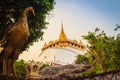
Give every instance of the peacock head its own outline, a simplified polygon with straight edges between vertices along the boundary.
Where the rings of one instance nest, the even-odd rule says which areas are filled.
[[[32,12],[35,17],[35,15],[33,7],[29,7],[25,8],[22,12],[22,16],[24,16],[25,17],[28,12]]]
[[[29,9],[33,14],[35,17],[35,13],[33,7],[29,7]]]

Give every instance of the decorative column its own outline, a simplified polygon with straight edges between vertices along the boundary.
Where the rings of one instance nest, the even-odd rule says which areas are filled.
[[[36,62],[32,61],[31,60],[28,64],[27,62],[26,69],[26,80],[39,80],[40,78],[39,72],[40,68],[40,64]]]

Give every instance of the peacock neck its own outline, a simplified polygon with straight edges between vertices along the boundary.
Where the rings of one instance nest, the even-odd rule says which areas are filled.
[[[21,19],[25,22],[27,22],[27,12],[25,10],[23,13],[22,11]]]

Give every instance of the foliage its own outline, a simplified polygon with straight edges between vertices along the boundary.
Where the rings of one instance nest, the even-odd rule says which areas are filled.
[[[112,36],[107,36],[105,32],[104,31],[100,32],[100,29],[96,28],[95,31],[96,32],[90,32],[85,36],[83,36],[83,38],[88,41],[88,44],[86,48],[87,52],[87,55],[85,55],[81,57],[78,56],[77,63],[80,61],[88,61],[86,62],[92,65],[93,68],[94,66],[94,70],[93,72],[95,71],[96,74],[104,72],[106,72],[114,70],[119,70],[120,68],[120,46],[119,48],[120,42],[120,35],[119,33],[116,37],[114,36],[110,37]],[[84,75],[87,74],[91,73],[89,71],[84,74]]]
[[[33,7],[35,11],[35,16],[36,14],[35,18],[34,16],[30,14],[28,17],[28,22],[30,29],[30,38],[28,42],[29,46],[30,45],[34,44],[32,43],[39,40],[37,39],[42,39],[43,33],[44,33],[43,30],[44,29],[48,28],[46,27],[46,23],[47,24],[49,23],[45,21],[46,17],[46,15],[48,15],[50,11],[54,8],[55,1],[53,0],[0,0],[0,19],[1,17],[0,22],[0,38],[1,40],[2,36],[10,26],[11,25],[12,25],[17,21],[21,14],[21,11],[25,8],[31,6]]]
[[[17,74],[20,78],[25,79],[25,66],[26,64],[24,60],[19,60],[21,61],[17,61],[15,62],[15,66],[16,72]]]
[[[87,55],[83,55],[79,54],[78,56],[77,54],[77,59],[75,61],[76,64],[82,64],[80,63],[88,64],[89,62],[88,57],[87,59]]]
[[[48,66],[49,66],[49,64],[45,64],[43,62],[40,66],[40,70]]]
[[[89,69],[86,71],[82,73],[82,77],[91,76],[92,76],[96,74],[95,68],[90,68],[92,69]]]

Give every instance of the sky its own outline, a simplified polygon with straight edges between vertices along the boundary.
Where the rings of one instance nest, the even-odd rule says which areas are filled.
[[[113,30],[116,28],[116,24],[120,24],[120,4],[119,6],[120,0],[55,0],[56,4],[54,7],[54,9],[49,13],[51,14],[47,16],[46,21],[50,22],[48,23],[50,24],[46,26],[49,27],[46,29],[44,34],[43,36],[44,40],[40,41],[34,43],[34,45],[30,47],[28,51],[23,52],[19,57],[19,59],[24,59],[25,61],[32,60],[39,61],[39,56],[41,52],[41,49],[46,41],[47,44],[49,41],[58,39],[60,32],[61,27],[61,23],[63,23],[64,30],[66,35],[67,35],[67,38],[74,40],[74,39],[78,41],[82,40],[85,43],[81,36],[86,35],[90,31],[94,31],[96,27],[100,28],[100,29],[105,31],[106,32],[108,36],[112,36],[118,34],[116,33],[120,33],[118,31],[116,32]]]

